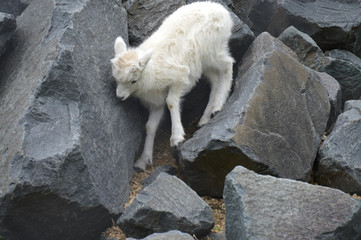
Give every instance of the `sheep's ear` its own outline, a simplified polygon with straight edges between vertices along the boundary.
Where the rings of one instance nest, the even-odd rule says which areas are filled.
[[[126,50],[126,45],[123,39],[121,38],[123,37],[117,37],[117,40],[116,38],[114,46],[115,56],[119,56],[123,54]]]
[[[141,56],[139,60],[140,62],[140,66],[143,67],[148,63],[151,58],[153,51],[153,49],[149,49],[149,50],[144,51]]]

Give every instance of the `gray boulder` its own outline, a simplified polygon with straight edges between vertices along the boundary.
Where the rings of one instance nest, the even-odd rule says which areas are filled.
[[[146,238],[140,239],[138,240],[194,240],[194,238],[190,235],[186,233],[182,233],[182,232],[175,230],[173,230],[168,232],[162,233],[155,233],[148,236]],[[130,238],[125,239],[128,240],[136,240],[138,239]]]
[[[342,91],[342,101],[343,103],[348,100],[353,100],[361,98],[361,59],[350,52],[342,50],[333,50],[325,54],[325,60],[320,70],[327,73],[332,76],[340,83]]]
[[[14,16],[13,15],[0,12],[0,56],[5,52],[8,46],[13,33],[15,31],[16,27],[16,21]]]
[[[234,1],[236,12],[242,20],[248,24],[253,32],[257,35],[262,32],[266,31],[275,36],[279,36],[287,27],[292,26],[305,33],[311,36],[323,50],[339,48],[345,49],[354,53],[361,57],[361,16],[360,12],[361,8],[359,0],[344,1],[324,0],[304,1],[284,0],[286,1],[270,0],[248,0],[246,1]]]
[[[155,232],[166,232],[172,230],[178,230],[192,235],[201,236],[207,235],[214,226],[214,222],[211,209],[197,194],[178,178],[162,172],[153,183],[141,191],[130,206],[126,208],[124,214],[118,219],[117,223],[122,230],[128,237],[143,238]]]
[[[155,181],[159,174],[163,172],[168,174],[171,175],[175,175],[177,171],[177,169],[171,165],[167,164],[158,167],[154,169],[150,175],[142,181],[142,189],[143,189],[151,184]]]
[[[294,26],[290,26],[279,35],[278,39],[280,40],[292,50],[296,53],[299,61],[306,66],[317,71],[320,67],[324,56],[322,50],[318,46],[314,40],[308,35],[298,30]]]
[[[309,184],[287,179],[278,179],[274,177],[259,175],[240,166],[234,169],[226,178],[225,184],[224,195],[226,210],[226,235],[227,239],[341,239],[348,240],[361,238],[361,201],[354,199],[338,190]]]
[[[270,174],[282,177],[308,181],[320,141],[326,126],[330,108],[327,91],[316,79],[317,75],[300,64],[293,56],[291,50],[278,40],[266,33],[262,33],[253,43],[246,53],[240,68],[233,93],[224,107],[210,122],[195,133],[192,138],[183,143],[174,154],[183,170],[186,183],[199,193],[217,196],[222,196],[225,176],[237,165],[242,165],[257,172]]]
[[[326,88],[328,93],[330,104],[330,111],[329,118],[327,123],[326,132],[329,133],[331,132],[339,114],[341,114],[342,102],[342,94],[341,87],[337,80],[331,76],[326,73],[322,72],[316,72],[318,71],[314,72],[320,77],[318,79],[322,85]]]
[[[339,116],[332,132],[326,139],[320,149],[317,163],[316,180],[319,184],[328,186],[340,189],[345,192],[361,194],[361,137],[360,133],[361,125],[361,100],[351,100],[346,102],[344,112]]]
[[[286,45],[295,53],[299,61],[306,66],[317,71],[324,66],[324,55],[322,51],[318,46],[314,40],[308,35],[298,30],[295,27],[291,26],[284,31],[279,35],[278,39],[282,41]],[[319,72],[314,72],[319,76],[319,80],[323,86],[327,89],[329,97],[331,107],[330,114],[326,129],[330,132],[334,123],[336,122],[337,116],[341,113],[342,101],[342,94],[340,85],[337,80],[328,74]]]
[[[133,160],[140,143],[142,127],[136,105],[131,102],[122,104],[116,98],[109,60],[113,55],[113,44],[117,34],[127,38],[126,10],[110,1],[101,2],[97,0],[53,1],[33,0],[23,13],[17,19],[18,27],[14,34],[20,43],[0,64],[0,137],[0,229],[6,229],[0,235],[10,239],[12,235],[20,239],[98,239],[100,234],[106,227],[111,226],[111,218],[118,217],[129,198],[129,183],[133,173]]]

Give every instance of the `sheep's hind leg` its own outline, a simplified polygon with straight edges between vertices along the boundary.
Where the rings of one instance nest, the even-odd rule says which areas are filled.
[[[213,114],[213,109],[217,100],[217,93],[219,86],[219,82],[220,78],[219,74],[213,71],[209,70],[210,71],[205,71],[204,74],[208,79],[210,82],[211,86],[211,90],[209,100],[205,110],[198,124],[199,128],[200,127],[206,124],[211,118],[212,112]]]
[[[211,113],[211,117],[221,110],[226,101],[227,101],[232,84],[233,62],[235,61],[228,55],[223,55],[223,61],[218,64],[224,68],[220,69],[219,70],[219,83],[215,93],[216,99],[213,103],[213,108]]]
[[[143,153],[142,153],[141,157],[137,160],[134,166],[134,168],[141,170],[145,170],[147,166],[148,165],[152,165],[153,149],[154,145],[154,141],[157,129],[164,112],[164,106],[161,106],[163,107],[152,109],[150,109],[149,117],[147,122],[146,125],[146,136]]]

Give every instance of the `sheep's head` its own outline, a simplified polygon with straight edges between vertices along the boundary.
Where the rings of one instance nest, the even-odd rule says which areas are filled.
[[[112,60],[111,58],[113,76],[117,83],[117,88],[116,93],[117,97],[123,100],[127,99],[137,88],[137,83],[140,78],[143,71],[150,59],[152,54],[152,49],[145,51],[138,49],[133,49],[127,50],[126,45],[122,38],[118,37],[115,42],[114,47],[115,52],[115,56]]]

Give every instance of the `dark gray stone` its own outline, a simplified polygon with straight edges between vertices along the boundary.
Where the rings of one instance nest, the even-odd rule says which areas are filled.
[[[348,50],[361,57],[361,8],[360,1],[356,0],[344,1],[324,0],[304,1],[284,0],[286,1],[268,0],[248,0],[246,1],[234,1],[236,12],[242,20],[248,24],[253,32],[257,35],[265,31],[269,32],[272,36],[279,36],[288,26],[293,26],[312,37],[321,49],[326,50],[340,48]]]
[[[129,39],[130,45],[135,46],[139,45],[148,37],[154,32],[156,31],[166,17],[183,5],[187,2],[184,0],[154,0],[150,1],[146,0],[128,0],[124,5],[127,10],[128,14],[129,35]]]
[[[200,194],[207,194],[215,196],[221,196],[223,191],[224,177],[238,164],[260,173],[266,173],[282,177],[308,181],[320,141],[325,129],[330,109],[327,91],[316,79],[317,75],[299,63],[294,57],[292,51],[281,42],[265,32],[257,38],[246,53],[238,75],[233,93],[224,107],[210,122],[195,133],[192,138],[183,143],[174,154],[183,170],[186,183]]]
[[[332,76],[340,83],[342,91],[342,101],[343,103],[348,100],[355,100],[361,98],[361,59],[356,56],[350,52],[342,50],[333,50],[325,54],[325,60],[320,70],[327,73]]]
[[[331,134],[326,139],[321,147],[319,152],[318,165],[316,173],[316,179],[319,184],[337,188],[345,192],[361,194],[361,137],[360,133],[361,125],[361,100],[346,101],[345,108],[345,112],[340,115]]]
[[[122,230],[128,237],[143,238],[155,232],[166,232],[172,230],[177,230],[200,237],[208,234],[214,225],[214,222],[211,209],[197,194],[178,178],[162,172],[153,183],[140,192],[131,205],[125,209],[124,214],[118,219],[117,223]]]
[[[168,174],[171,175],[175,175],[177,170],[176,169],[176,168],[172,166],[167,164],[168,165],[163,165],[156,168],[153,171],[147,178],[142,181],[142,189],[143,189],[155,181],[159,174],[163,172]]]
[[[361,201],[353,198],[337,190],[287,179],[278,179],[274,177],[259,175],[238,165],[226,178],[224,195],[226,210],[226,235],[227,239],[334,239],[355,240],[361,238]]]
[[[111,218],[119,215],[129,198],[129,183],[132,177],[134,156],[140,144],[142,126],[136,105],[132,102],[120,103],[116,98],[109,59],[113,57],[113,44],[116,36],[121,35],[127,40],[126,10],[110,1],[86,0],[67,1],[63,0],[49,1],[33,0],[21,15],[17,19],[18,26],[15,34],[20,44],[0,63],[0,187],[0,229],[7,230],[5,237],[11,239],[9,235],[14,235],[20,239],[99,239],[100,234],[106,227],[111,226]]]
[[[318,46],[314,40],[308,35],[298,30],[294,26],[290,26],[279,35],[278,39],[280,40],[292,50],[296,53],[299,61],[306,66],[316,70],[320,68],[324,56],[322,50]]]
[[[148,236],[146,238],[140,239],[138,240],[194,240],[194,238],[190,235],[186,233],[182,233],[182,232],[175,230],[170,231],[165,233],[155,233]],[[136,240],[138,239],[130,238],[125,239],[128,240]]]
[[[15,16],[18,16],[22,13],[32,0],[1,0],[0,3],[0,12],[3,12],[11,14]]]
[[[4,53],[9,45],[10,40],[14,31],[15,31],[16,27],[16,21],[14,16],[13,15],[0,12],[0,56]]]
[[[341,112],[342,106],[342,94],[341,87],[337,80],[335,79],[331,76],[326,73],[322,72],[315,72],[319,77],[319,79],[318,79],[323,86],[327,89],[331,108],[330,109],[330,113],[329,118],[327,123],[326,132],[329,134],[332,130],[337,118]]]

